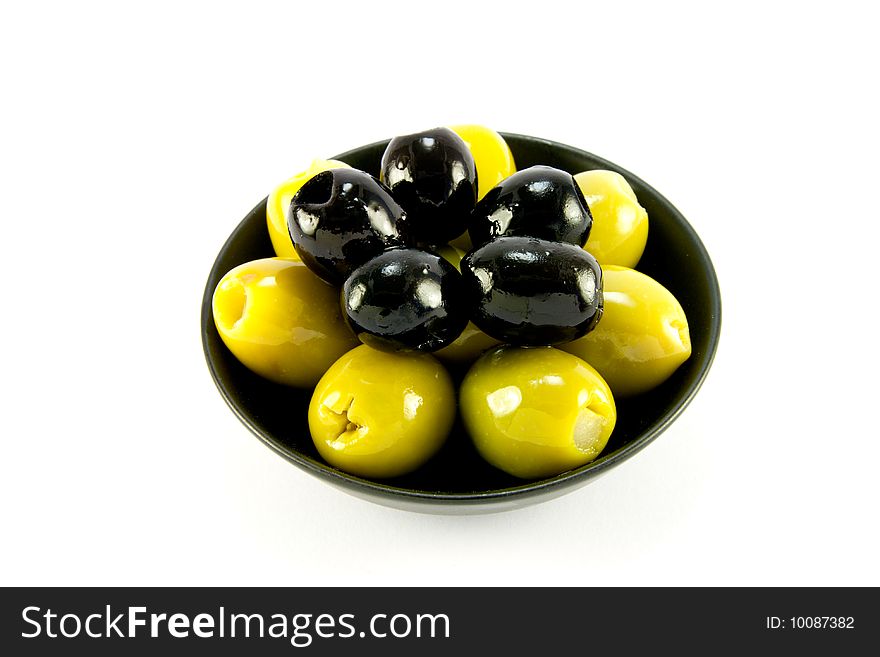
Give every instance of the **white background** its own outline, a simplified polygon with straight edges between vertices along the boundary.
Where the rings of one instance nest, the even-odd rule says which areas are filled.
[[[867,3],[738,3],[723,11],[712,4],[448,1],[429,10],[416,2],[210,3],[5,3],[0,11],[0,213],[2,445],[0,464],[0,584],[147,585],[526,584],[581,585],[878,585],[878,295],[876,253],[878,213],[877,40]],[[715,262],[722,287],[724,321],[719,355],[703,389],[679,421],[645,451],[596,482],[558,500],[514,512],[480,517],[438,517],[394,511],[349,497],[291,466],[254,439],[221,401],[203,361],[198,322],[203,285],[218,249],[246,212],[274,186],[316,157],[435,125],[467,122],[554,139],[602,155],[638,174],[672,200],[699,232]]]

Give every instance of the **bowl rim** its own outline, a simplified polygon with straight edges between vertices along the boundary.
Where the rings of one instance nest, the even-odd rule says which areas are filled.
[[[211,359],[208,341],[208,325],[213,322],[212,303],[214,288],[212,281],[219,280],[227,271],[220,271],[220,258],[237,239],[256,213],[264,212],[268,196],[255,206],[239,223],[220,249],[209,273],[202,300],[201,321],[201,336],[204,355],[213,380],[226,404],[246,427],[269,448],[298,467],[352,493],[370,496],[377,495],[426,504],[476,504],[536,496],[577,486],[599,475],[642,450],[664,432],[682,413],[703,385],[716,355],[721,329],[721,301],[720,288],[714,266],[704,244],[688,221],[668,199],[640,178],[622,167],[587,151],[546,139],[515,133],[501,132],[502,138],[538,143],[549,149],[565,152],[579,158],[586,157],[598,163],[599,167],[617,171],[630,181],[649,191],[666,212],[672,215],[698,251],[698,258],[706,265],[711,317],[707,347],[697,376],[686,389],[680,403],[670,408],[636,438],[601,460],[594,461],[550,478],[528,481],[506,488],[460,493],[433,492],[401,487],[352,475],[296,452],[263,431],[239,409]],[[387,145],[390,138],[355,148],[329,158],[344,161],[362,151]]]

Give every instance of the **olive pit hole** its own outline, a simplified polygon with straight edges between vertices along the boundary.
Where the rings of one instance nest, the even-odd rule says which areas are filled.
[[[332,196],[334,181],[333,175],[331,171],[325,171],[313,177],[303,185],[295,196],[296,202],[305,205],[322,205],[328,203]]]

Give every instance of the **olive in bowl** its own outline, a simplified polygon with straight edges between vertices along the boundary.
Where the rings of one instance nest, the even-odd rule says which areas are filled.
[[[214,291],[212,305],[215,326],[225,344],[241,363],[262,377],[280,384],[308,388],[314,386],[329,366],[345,353],[357,345],[357,339],[343,324],[336,289],[317,277],[299,260],[275,257],[260,259],[241,264],[224,275]]]
[[[576,356],[550,347],[529,348],[505,346],[488,351],[471,367],[462,384],[460,395],[461,413],[470,436],[481,455],[491,464],[516,477],[535,478],[556,475],[592,461],[602,452],[615,426],[617,415],[613,396],[607,384],[594,368]]]
[[[594,256],[601,266],[614,265],[633,268],[637,266],[647,242],[649,223],[648,214],[640,204],[632,188],[624,177],[615,171],[593,170],[575,174],[574,179],[582,192],[593,217],[593,225],[584,248]]]
[[[468,308],[466,304],[462,276],[454,266],[442,256],[411,248],[399,248],[387,251],[356,269],[345,282],[342,289],[342,305],[344,316],[349,326],[362,342],[377,349],[389,351],[411,350],[429,352],[443,348],[459,337],[468,321]]]
[[[464,141],[452,130],[441,127],[418,133],[396,137],[391,140],[381,158],[380,180],[385,184],[406,212],[404,231],[410,244],[435,245],[444,244],[464,233],[467,227],[467,219],[477,200],[477,171],[473,156]]]
[[[221,395],[235,414],[258,439],[297,467],[339,489],[369,501],[411,511],[451,514],[492,512],[515,509],[555,498],[596,480],[598,476],[624,464],[664,432],[683,411],[704,383],[716,351],[721,327],[721,301],[717,278],[707,251],[690,224],[664,196],[636,176],[609,161],[573,147],[533,137],[502,133],[520,167],[544,164],[573,173],[596,169],[614,170],[625,177],[652,221],[650,235],[638,265],[640,271],[656,280],[675,296],[687,316],[693,353],[663,384],[634,398],[615,399],[618,420],[603,452],[595,460],[554,476],[525,481],[491,466],[479,455],[461,421],[454,422],[446,442],[430,460],[410,474],[379,480],[345,473],[323,461],[311,438],[307,421],[311,392],[270,383],[245,368],[226,348],[216,330],[211,311],[212,292],[224,274],[239,264],[274,254],[266,228],[266,203],[262,200],[238,225],[220,250],[207,281],[203,299],[201,333],[208,367]],[[376,176],[387,140],[354,149],[333,158]]]
[[[420,467],[438,451],[446,439],[456,415],[456,392],[450,376],[437,360],[427,354],[382,352],[362,345],[345,354],[330,367],[318,383],[312,396],[308,412],[310,433],[317,450],[328,463],[346,472],[361,476],[382,479],[404,475]]]
[[[291,201],[295,195],[304,184],[320,173],[335,168],[348,168],[345,163],[332,160],[314,159],[306,169],[299,172],[276,187],[269,195],[267,201],[267,227],[276,254],[280,257],[300,259],[291,240],[287,220],[287,216]]]
[[[473,156],[477,172],[478,192],[478,200],[482,198],[494,187],[506,178],[516,172],[516,166],[513,155],[509,146],[501,135],[487,126],[472,124],[448,126],[463,140]]]
[[[473,247],[477,248],[501,236],[528,236],[582,246],[586,243],[592,226],[592,218],[588,205],[580,187],[570,173],[548,166],[533,166],[517,172],[505,179],[483,197],[473,210],[468,229]]]
[[[516,164],[509,145],[499,133],[487,126],[476,124],[462,124],[448,127],[454,132],[465,142],[474,159],[477,173],[478,193],[478,201],[484,197],[491,189],[506,178],[516,172]],[[469,234],[465,231],[461,236],[450,241],[450,244],[467,252],[472,249],[472,245]]]
[[[614,394],[623,397],[644,393],[662,384],[691,356],[691,342],[687,318],[680,304],[668,290],[649,276],[629,268],[608,265],[603,268],[605,283],[605,303],[602,323],[588,335],[561,346],[562,349],[587,361],[598,370],[610,386]]]
[[[374,177],[360,170],[349,168],[334,168],[317,174],[302,185],[293,197],[288,210],[287,222],[291,240],[300,259],[321,278],[332,284],[341,284],[354,269],[389,248],[403,244],[397,224],[404,218],[404,213],[387,189]]]
[[[560,344],[582,337],[595,327],[603,313],[602,272],[594,258],[579,246],[529,237],[505,237],[494,240],[468,254],[460,263],[473,323],[488,335],[506,343],[536,346]]]

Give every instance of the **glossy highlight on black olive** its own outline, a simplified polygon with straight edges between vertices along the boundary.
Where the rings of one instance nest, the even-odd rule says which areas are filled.
[[[303,262],[322,279],[334,285],[340,285],[355,268],[389,248],[402,244],[398,226],[405,213],[392,197],[388,189],[372,176],[360,170],[348,168],[337,168],[320,173],[305,183],[292,199],[287,216],[288,230],[297,253]]]
[[[506,343],[527,346],[562,344],[583,336],[595,327],[601,317],[603,305],[602,272],[596,260],[579,246],[527,237],[500,237],[469,254],[461,261],[461,270],[472,311],[471,320],[485,333]]]
[[[477,201],[477,174],[473,156],[464,141],[449,128],[436,128],[424,132],[396,137],[390,141],[381,159],[380,180],[389,187],[395,199],[407,213],[402,230],[409,244],[435,245],[443,244],[463,234],[467,227],[468,218]]]
[[[388,251],[357,268],[345,282],[342,291],[342,312],[349,326],[363,343],[375,348],[387,351],[401,351],[405,350],[434,351],[450,344],[462,333],[468,321],[468,311],[461,274],[450,263],[440,256],[413,248],[396,248]]]
[[[592,217],[585,197],[571,174],[556,168],[540,165],[516,172],[491,189],[475,207],[470,220],[468,231],[475,249],[501,236],[527,236],[584,246],[588,238],[592,224]]]

